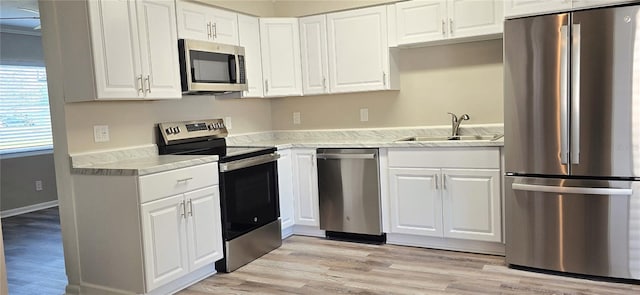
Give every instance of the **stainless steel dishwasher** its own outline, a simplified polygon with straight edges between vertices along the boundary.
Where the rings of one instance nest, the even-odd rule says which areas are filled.
[[[317,160],[320,218],[320,228],[324,230],[329,238],[385,243],[385,236],[382,232],[381,219],[378,149],[336,149],[317,149]]]

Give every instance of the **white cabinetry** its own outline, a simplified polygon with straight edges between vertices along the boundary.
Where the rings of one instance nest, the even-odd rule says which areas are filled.
[[[190,2],[179,0],[177,2],[178,35],[180,38],[201,40],[234,45],[238,45],[238,14],[236,13]]]
[[[95,95],[88,97],[67,97],[67,101],[77,101],[97,99],[155,99],[180,98],[181,94],[176,41],[175,5],[173,1],[151,1],[147,0],[119,1],[98,0],[88,2],[91,43],[93,55],[93,68],[95,76]],[[71,19],[79,15],[70,15]],[[87,85],[79,85],[81,89]],[[80,65],[84,64],[76,61]]]
[[[191,271],[213,263],[223,257],[222,246],[222,235],[220,225],[219,192],[217,186],[211,186],[206,188],[146,203],[141,206],[143,240],[145,244],[144,248],[147,288],[152,290],[181,277]]]
[[[279,197],[280,213],[282,232],[282,237],[284,238],[292,234],[292,228],[295,224],[294,215],[294,205],[293,162],[291,150],[279,150],[278,153],[280,157],[278,160],[278,179]]]
[[[437,183],[437,177],[440,173],[440,169],[414,168],[389,168],[389,174],[390,180],[389,184],[391,200],[390,204],[391,216],[391,231],[397,233],[409,234],[440,237],[443,235],[442,221],[442,199],[438,190]]]
[[[431,1],[408,1],[395,4],[397,27],[397,44],[402,45],[410,45],[439,40],[497,35],[503,32],[503,2],[499,0],[435,0]]]
[[[304,17],[299,19],[300,31],[301,52],[302,72],[302,85],[304,94],[321,94],[328,93],[328,87],[327,83],[329,78],[327,50],[326,19],[325,15]]]
[[[326,14],[327,26],[328,56],[329,64],[329,88],[331,93],[364,91],[398,89],[399,85],[397,79],[395,60],[390,59],[390,54],[387,37],[387,9],[382,6]]]
[[[569,10],[572,8],[571,0],[505,0],[505,17],[530,15],[554,12]]]
[[[213,263],[223,257],[220,203],[217,169],[217,162],[199,165],[141,176],[89,175],[73,175],[74,192],[77,197],[78,241],[83,286],[95,292],[109,290],[109,292],[142,294],[151,292],[159,294],[172,293],[216,272]]]
[[[301,63],[298,20],[295,18],[260,18],[260,38],[262,54],[262,64],[264,84],[264,94],[268,97],[279,96],[302,95]]]
[[[294,196],[294,214],[295,224],[308,226],[319,227],[319,210],[318,189],[317,174],[316,153],[316,149],[296,149],[292,151],[294,184],[293,188]]]
[[[572,3],[572,8],[577,9],[588,8],[613,5],[625,3],[640,2],[640,1],[636,0],[573,0]]]
[[[456,241],[451,242],[447,239],[501,243],[502,239],[502,229],[500,157],[498,148],[445,148],[441,149],[390,149],[388,153],[389,177],[389,193],[390,241],[399,240],[394,234],[437,238],[421,242],[423,246],[431,246],[462,250],[475,250],[483,251],[484,244],[473,244],[466,248],[464,244]]]
[[[626,3],[640,2],[636,0],[505,0],[505,18],[536,15],[551,13],[566,12],[574,10],[589,8],[608,6]]]
[[[239,40],[239,45],[245,48],[245,65],[248,89],[249,90],[243,92],[243,97],[263,97],[262,60],[260,37],[260,31],[259,18],[240,14],[238,16]]]

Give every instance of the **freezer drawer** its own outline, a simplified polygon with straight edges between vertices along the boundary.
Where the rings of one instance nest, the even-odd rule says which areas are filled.
[[[380,201],[378,149],[318,149],[317,154],[318,179],[320,218],[320,228],[327,231],[372,235],[382,235]]]
[[[621,278],[640,279],[640,182],[618,181],[535,178],[506,176],[506,260],[508,264],[573,273]]]

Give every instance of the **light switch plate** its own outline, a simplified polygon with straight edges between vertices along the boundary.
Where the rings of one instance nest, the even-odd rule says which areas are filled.
[[[94,125],[94,140],[96,143],[99,142],[108,142],[110,139],[109,133],[109,129],[108,125]]]
[[[367,122],[369,119],[368,108],[361,108],[360,111],[360,121],[363,122]]]
[[[294,125],[298,125],[301,124],[301,116],[300,112],[293,112],[293,123]]]

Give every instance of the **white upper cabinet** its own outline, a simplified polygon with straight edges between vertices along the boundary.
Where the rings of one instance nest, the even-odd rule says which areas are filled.
[[[330,77],[329,84],[331,93],[392,89],[398,87],[389,81],[394,73],[390,73],[390,58],[387,37],[387,22],[386,7],[380,6],[367,8],[327,14],[327,32],[329,69]]]
[[[156,99],[181,97],[181,88],[179,74],[179,70],[175,15],[174,16],[175,8],[172,1],[164,1],[138,0],[137,10],[138,16],[140,44],[142,63],[142,79],[144,84],[145,98],[151,98]]]
[[[550,13],[565,12],[587,8],[591,8],[598,7],[616,5],[618,4],[640,2],[637,0],[506,0],[504,12],[506,18],[515,17],[537,15]]]
[[[299,19],[301,49],[302,77],[303,94],[321,94],[328,93],[329,72],[328,67],[327,47],[326,24],[326,15],[318,15],[316,16],[304,17]]]
[[[88,2],[91,41],[95,79],[95,99],[154,99],[181,98],[181,93],[178,60],[176,28],[174,12],[175,8],[173,1],[157,1],[141,0],[129,2],[100,0]],[[67,99],[74,101],[87,100],[87,97]]]
[[[264,94],[268,97],[281,96],[302,95],[301,61],[300,56],[300,48],[298,18],[260,18],[260,38],[262,54],[262,62],[264,86]]]
[[[506,17],[530,15],[554,12],[568,10],[572,8],[571,0],[506,0],[505,5],[504,12]]]
[[[448,0],[447,5],[449,28],[449,38],[455,38],[468,37],[495,34],[499,34],[503,32],[503,11],[504,9],[502,0]]]
[[[260,39],[260,31],[259,18],[240,14],[238,16],[239,41],[239,45],[245,48],[245,65],[248,89],[249,90],[243,92],[243,97],[264,97],[263,89],[262,66],[262,59]]]
[[[433,1],[414,1],[400,2],[395,4],[397,28],[397,44],[406,45],[456,38],[484,36],[503,33],[503,3],[499,0],[435,0]]]
[[[572,7],[576,9],[584,8],[588,8],[600,6],[606,6],[619,4],[623,3],[640,2],[640,1],[636,0],[573,0],[572,3]]]
[[[239,41],[238,34],[238,15],[237,13],[215,8],[186,1],[177,0],[178,36],[183,39],[192,39],[208,41],[225,44],[238,45]]]
[[[439,1],[412,1],[400,2],[395,4],[396,9],[397,35],[397,41],[399,45],[410,44],[443,39],[446,35],[447,31],[445,17],[446,19],[446,1]]]

